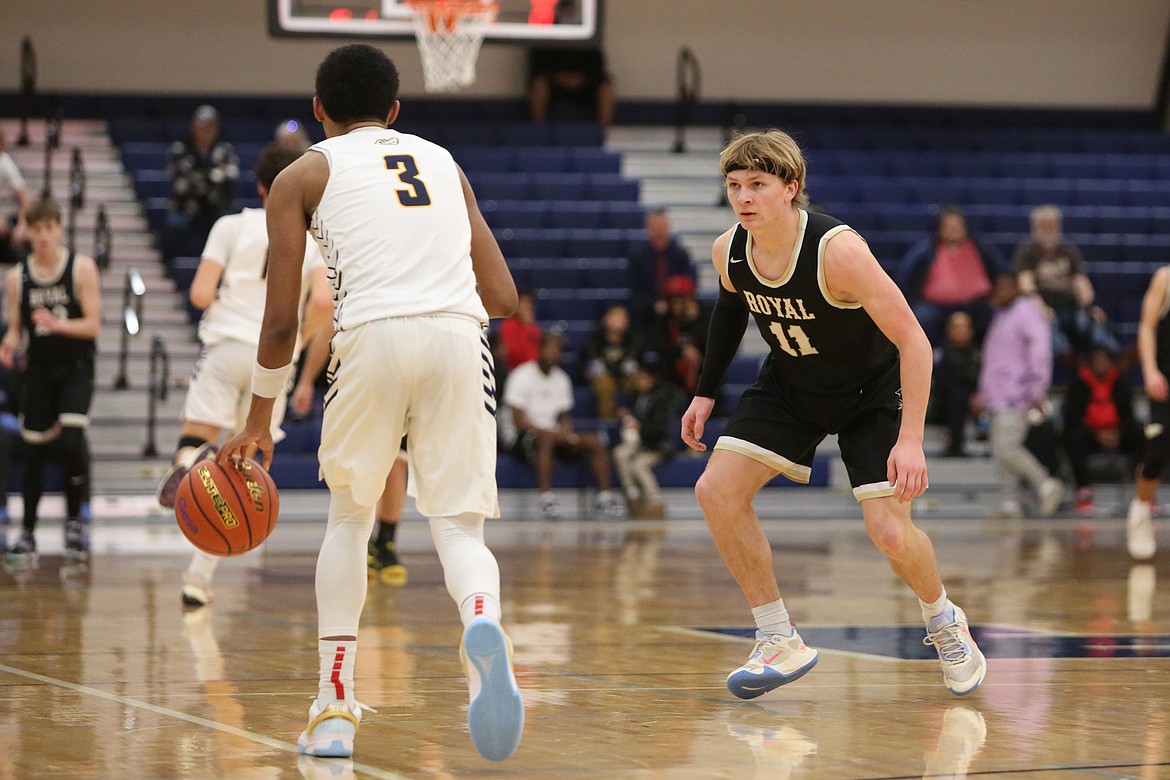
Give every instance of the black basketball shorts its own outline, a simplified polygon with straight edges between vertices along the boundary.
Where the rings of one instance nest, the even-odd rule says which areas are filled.
[[[715,449],[737,452],[774,469],[795,482],[808,483],[817,445],[829,434],[837,434],[841,454],[856,500],[892,495],[893,489],[888,480],[887,460],[899,434],[902,410],[900,364],[896,361],[856,391],[838,394],[816,393],[799,390],[785,383],[775,370],[762,371],[760,380],[745,391]]]
[[[64,426],[84,428],[88,426],[88,415],[94,389],[94,361],[92,357],[83,357],[75,360],[52,363],[30,363],[25,373],[21,407],[21,434],[25,441],[33,444],[46,442],[48,433],[58,421]]]

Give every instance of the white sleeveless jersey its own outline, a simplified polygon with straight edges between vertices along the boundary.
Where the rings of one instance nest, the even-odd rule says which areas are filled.
[[[449,151],[420,137],[378,127],[359,128],[310,147],[325,156],[330,167],[329,179],[311,221],[310,232],[321,248],[334,289],[334,327],[339,332],[381,318],[447,314],[470,317],[485,325],[489,318],[477,292],[470,254],[471,226],[457,167]]]
[[[248,208],[239,213],[221,217],[213,226],[201,258],[221,264],[223,269],[216,298],[201,316],[198,332],[201,342],[207,346],[230,339],[258,346],[266,297],[268,245],[265,210]],[[306,235],[306,253],[302,271],[302,303],[308,295],[312,271],[324,264],[321,254],[311,237]]]

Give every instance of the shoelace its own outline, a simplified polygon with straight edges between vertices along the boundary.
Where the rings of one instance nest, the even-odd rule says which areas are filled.
[[[784,650],[781,644],[782,637],[776,636],[766,636],[757,640],[752,653],[744,666],[764,666],[763,659],[764,651],[764,647],[772,642],[777,652]]]
[[[942,661],[949,664],[957,664],[966,660],[970,653],[962,636],[961,630],[957,622],[941,628],[938,632],[928,633],[923,641],[924,645],[936,647]]]

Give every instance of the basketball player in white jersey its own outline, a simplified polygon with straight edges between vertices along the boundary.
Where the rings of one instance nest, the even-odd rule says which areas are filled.
[[[518,302],[514,282],[464,175],[447,150],[418,137],[387,129],[398,114],[398,74],[392,62],[370,45],[349,45],[330,52],[317,71],[314,116],[324,124],[326,139],[278,176],[267,201],[270,260],[267,301],[252,387],[253,398],[245,429],[225,445],[218,457],[226,466],[256,444],[270,463],[273,444],[269,427],[273,405],[290,372],[297,324],[293,314],[303,258],[301,235],[308,227],[324,251],[334,289],[334,331],[319,458],[332,497],[316,573],[320,664],[319,691],[298,744],[304,754],[349,757],[362,710],[354,695],[354,659],[359,620],[367,587],[365,559],[377,501],[405,433],[409,435],[408,460],[419,512],[428,517],[449,592],[458,606],[464,630],[461,648],[470,686],[469,731],[477,750],[491,760],[506,760],[518,746],[523,728],[523,706],[512,668],[510,643],[501,628],[499,568],[483,539],[484,518],[497,516],[495,399],[492,361],[484,331],[489,317],[509,316]]]
[[[177,487],[193,464],[213,453],[220,433],[241,431],[251,398],[250,388],[263,311],[269,259],[264,207],[221,217],[212,227],[189,293],[192,304],[204,311],[199,324],[199,337],[203,346],[184,404],[180,437],[172,467],[158,488],[158,501],[163,507],[173,508]],[[326,268],[318,248],[306,232],[301,245],[305,258],[296,313],[300,312],[300,301],[307,299],[306,326],[328,332],[332,303]],[[181,596],[185,607],[201,607],[211,600],[211,581],[221,558],[197,550],[183,577]],[[272,144],[263,151],[255,169],[258,193],[264,200],[276,176],[303,153]],[[286,399],[282,392],[273,416],[272,433],[275,440],[280,440]]]

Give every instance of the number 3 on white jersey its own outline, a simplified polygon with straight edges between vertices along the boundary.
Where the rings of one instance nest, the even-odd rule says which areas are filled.
[[[385,155],[384,160],[387,169],[397,173],[399,179],[407,188],[395,190],[399,201],[403,206],[409,207],[426,206],[431,204],[430,196],[423,182],[418,179],[419,171],[414,157],[410,155]]]

